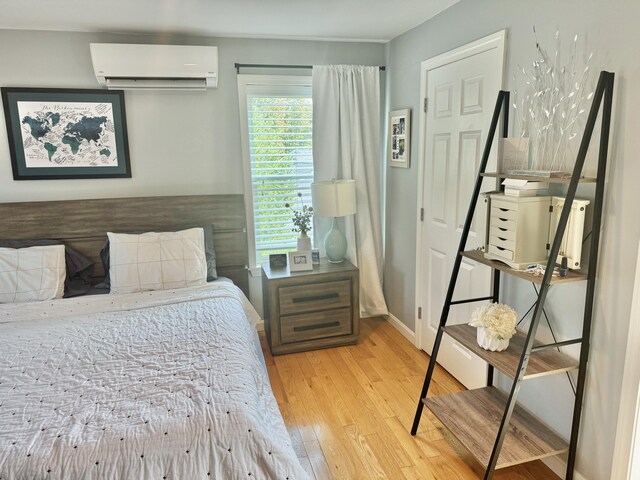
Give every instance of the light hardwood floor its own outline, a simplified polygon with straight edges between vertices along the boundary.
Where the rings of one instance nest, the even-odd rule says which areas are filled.
[[[417,436],[413,437],[409,433],[429,358],[425,353],[418,350],[384,319],[373,318],[361,320],[360,340],[357,345],[271,357],[263,333],[261,339],[272,387],[300,462],[312,478],[319,480],[340,479],[474,480],[482,478],[483,470],[463,447],[459,445],[425,407]],[[494,480],[558,479],[541,461],[527,464],[498,471],[494,476]],[[442,394],[464,390],[463,386],[438,365],[429,394]]]

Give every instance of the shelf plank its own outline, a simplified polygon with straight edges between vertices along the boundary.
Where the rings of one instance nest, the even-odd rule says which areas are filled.
[[[454,394],[427,398],[422,400],[425,404],[443,424],[470,452],[485,468],[488,464],[499,427],[506,406],[507,396],[494,387],[487,387],[479,389],[466,391]],[[520,407],[515,407],[496,466],[499,469],[563,453],[568,450],[568,443],[554,432],[530,414]]]
[[[455,340],[503,373],[511,378],[515,378],[527,335],[519,331],[510,339],[509,346],[504,352],[494,352],[483,349],[477,344],[476,335],[476,328],[466,324],[444,326],[444,331]],[[551,348],[532,353],[523,379],[527,379],[574,370],[579,368],[578,361],[565,354]],[[536,341],[534,345],[542,344]]]
[[[529,281],[538,284],[542,283],[543,276],[539,276],[528,273],[522,270],[516,270],[498,260],[486,259],[483,252],[479,250],[468,250],[470,251],[459,252],[462,256],[486,265],[490,267]],[[587,274],[583,272],[573,270],[569,270],[567,276],[563,278],[558,276],[551,279],[550,283],[551,285],[570,282],[583,281],[587,279]]]
[[[486,172],[481,174],[483,177],[517,179],[531,181],[545,182],[549,183],[566,184],[570,182],[571,178],[570,173],[563,177],[547,177],[531,175],[531,176],[507,174],[506,173]],[[593,177],[581,177],[578,183],[594,183],[598,180]]]

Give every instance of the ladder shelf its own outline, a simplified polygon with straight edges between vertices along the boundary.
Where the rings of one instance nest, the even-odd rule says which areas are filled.
[[[567,184],[571,182],[571,176],[555,177],[547,177],[531,175],[532,176],[511,174],[492,172],[484,172],[480,176],[491,178],[515,179],[548,183]],[[578,181],[580,183],[597,183],[597,178],[593,177],[580,177]]]
[[[498,270],[537,284],[541,284],[544,276],[531,274],[523,270],[516,270],[498,260],[486,259],[483,252],[479,250],[461,251],[460,255],[464,257],[486,265],[493,269]],[[549,280],[550,285],[587,280],[588,276],[587,273],[579,271],[569,270],[566,277],[551,277],[550,282]]]
[[[598,255],[614,83],[614,73],[601,71],[571,176],[549,178],[485,172],[494,139],[502,113],[502,138],[508,135],[509,92],[499,92],[461,236],[432,351],[411,431],[416,436],[424,405],[428,407],[434,414],[485,468],[484,480],[490,480],[497,469],[568,452],[566,480],[573,479],[588,360]],[[515,178],[567,185],[566,197],[550,249],[545,270],[542,276],[513,269],[500,261],[485,259],[482,251],[465,249],[483,181],[487,178]],[[482,349],[477,345],[475,328],[467,325],[447,325],[450,308],[456,305],[487,300],[498,303],[501,271],[539,285],[528,332],[518,332],[510,341],[509,347],[504,352],[493,352]],[[517,404],[521,382],[527,379],[566,372],[578,370],[570,438],[568,442]],[[445,333],[488,363],[487,387],[444,396],[427,397],[442,339]],[[549,288],[554,285],[585,280],[586,284],[582,332],[579,338],[543,345],[535,340]],[[592,234],[590,238],[590,254],[587,272],[570,270],[565,278],[552,276],[579,182],[595,184]],[[452,300],[463,257],[492,267],[492,294],[487,297]],[[582,173],[587,153],[598,115],[602,108],[597,174],[595,178],[583,177]],[[510,391],[505,394],[493,386],[494,368],[513,380]],[[580,345],[579,361],[561,352],[558,347]]]
[[[476,328],[463,324],[443,327],[444,332],[502,373],[511,378],[515,378],[526,340],[526,334],[519,331],[510,339],[509,346],[505,351],[495,352],[483,349],[476,342]],[[575,370],[579,367],[578,361],[569,356],[554,349],[549,348],[532,353],[522,379],[527,379]],[[534,347],[543,345],[539,342],[534,342]]]
[[[454,394],[427,398],[424,402],[433,413],[470,452],[482,466],[486,467],[489,462],[493,446],[507,402],[507,396],[495,387],[486,387]],[[545,425],[523,409],[516,406],[495,468],[499,469],[563,453],[568,450],[568,443]]]

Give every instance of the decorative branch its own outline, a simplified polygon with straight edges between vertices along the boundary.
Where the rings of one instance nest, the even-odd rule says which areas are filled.
[[[576,134],[574,130],[578,122],[587,109],[586,103],[592,99],[593,92],[586,93],[591,82],[590,73],[590,64],[593,54],[588,56],[583,70],[579,74],[576,63],[578,35],[574,35],[571,51],[571,57],[568,65],[561,66],[561,39],[559,30],[555,32],[556,49],[552,59],[538,39],[536,30],[534,25],[533,30],[535,42],[536,57],[529,70],[519,64],[517,69],[524,79],[526,94],[518,107],[517,99],[521,97],[515,89],[513,106],[516,111],[516,121],[521,118],[519,137],[528,137],[531,150],[531,161],[528,169],[544,171],[563,171],[572,166],[567,164],[568,153]],[[514,88],[517,81],[514,75]]]
[[[300,211],[292,208],[291,204],[285,202],[285,207],[290,209],[293,213],[293,217],[292,220],[295,227],[291,231],[298,232],[302,235],[306,235],[311,229],[311,221],[313,214],[313,207],[307,206],[304,202],[302,198],[302,193],[298,192],[298,196],[301,207]]]

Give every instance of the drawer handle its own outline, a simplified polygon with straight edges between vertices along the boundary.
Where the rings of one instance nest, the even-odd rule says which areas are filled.
[[[502,237],[496,237],[500,240],[503,241],[507,241],[507,239]]]
[[[504,212],[508,212],[510,210],[507,208],[499,208],[499,210]]]
[[[506,250],[506,249],[499,246],[495,246],[498,250],[502,251]]]
[[[506,232],[507,230],[506,228],[496,227],[501,231]]]
[[[295,332],[301,332],[313,330],[326,328],[337,327],[340,325],[340,321],[332,321],[334,322],[329,322],[311,325],[294,327],[293,330]]]
[[[293,303],[300,303],[316,301],[325,300],[336,298],[339,298],[339,293],[335,292],[321,295],[301,297],[294,297],[292,300]]]
[[[505,222],[509,220],[506,218],[500,218],[498,219]]]

